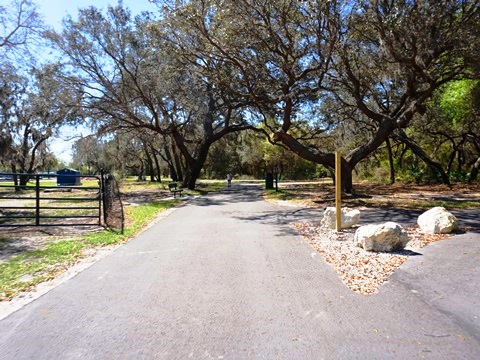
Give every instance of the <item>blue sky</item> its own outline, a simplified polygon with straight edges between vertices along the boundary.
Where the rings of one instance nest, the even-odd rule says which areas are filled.
[[[66,15],[70,15],[75,18],[79,8],[83,8],[91,6],[94,6],[101,9],[106,9],[110,5],[115,5],[119,2],[116,0],[35,0],[39,7],[39,11],[44,17],[45,23],[59,30],[61,26],[61,21]],[[123,4],[131,10],[134,15],[138,14],[142,11],[148,10],[149,11],[153,11],[157,8],[148,0],[124,0]]]
[[[62,20],[65,16],[70,15],[75,19],[79,8],[83,8],[91,6],[106,10],[109,5],[115,5],[119,2],[116,0],[34,0],[38,7],[38,11],[43,15],[44,21],[47,25],[51,26],[57,30],[61,30],[61,26]],[[49,143],[52,151],[58,158],[68,164],[71,160],[72,155],[71,146],[75,140],[72,140],[72,136],[89,135],[89,130],[85,128],[74,129],[73,127],[64,127],[61,131],[60,136],[51,139]],[[123,0],[124,6],[130,9],[133,15],[139,14],[143,11],[155,11],[156,7],[148,0]]]

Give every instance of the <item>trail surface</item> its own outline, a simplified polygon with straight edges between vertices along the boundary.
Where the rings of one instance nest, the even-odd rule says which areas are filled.
[[[177,209],[133,240],[70,280],[0,321],[0,358],[6,359],[299,359],[480,359],[480,240],[478,234],[466,234],[429,246],[420,254],[408,260],[374,296],[364,296],[352,293],[323,260],[288,224],[292,216],[285,209],[263,201],[259,185],[236,184],[210,196],[198,198]]]

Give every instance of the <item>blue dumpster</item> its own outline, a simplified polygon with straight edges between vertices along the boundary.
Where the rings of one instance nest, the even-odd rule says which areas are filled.
[[[66,168],[61,170],[57,171],[57,186],[72,186],[81,185],[80,172],[76,170]]]

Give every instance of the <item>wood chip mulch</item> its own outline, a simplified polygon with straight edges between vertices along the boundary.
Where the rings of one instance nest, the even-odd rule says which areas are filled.
[[[421,233],[417,226],[404,227],[411,239],[404,250],[390,253],[382,252],[370,252],[354,245],[354,235],[357,228],[344,229],[340,232],[323,227],[319,223],[305,222],[296,222],[291,224],[301,235],[307,239],[317,252],[321,254],[327,263],[331,265],[347,287],[357,293],[368,295],[377,293],[382,283],[411,256],[417,255],[419,249],[427,245],[445,239],[453,234],[439,234],[429,235]]]

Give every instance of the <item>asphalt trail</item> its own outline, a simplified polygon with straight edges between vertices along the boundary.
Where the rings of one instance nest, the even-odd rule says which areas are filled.
[[[406,262],[376,296],[362,296],[351,292],[324,261],[287,223],[301,214],[263,201],[259,185],[236,184],[215,194],[194,200],[177,209],[142,234],[67,282],[0,321],[0,359],[417,359],[480,359],[480,240],[478,234],[467,234],[434,244]]]

